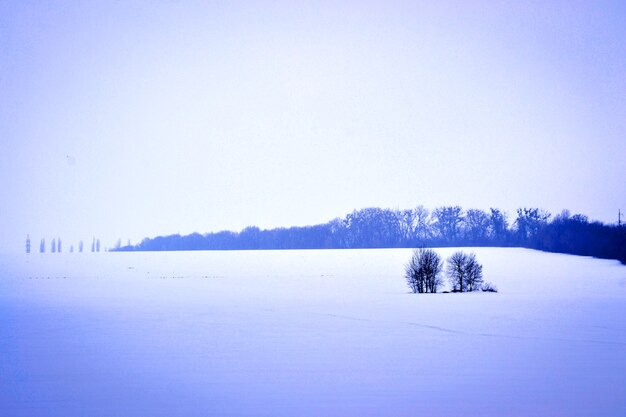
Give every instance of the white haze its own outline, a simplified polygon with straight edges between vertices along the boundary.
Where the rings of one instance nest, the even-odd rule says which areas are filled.
[[[623,1],[537,3],[533,2],[293,1],[182,1],[67,1],[59,2],[2,1],[0,9],[0,252],[22,252],[27,233],[36,241],[61,237],[65,248],[99,236],[104,247],[164,234],[237,230],[253,224],[263,228],[321,223],[363,207],[399,207],[461,205],[467,209],[497,207],[510,213],[523,206],[539,207],[556,213],[565,208],[605,222],[617,222],[617,209],[626,210],[626,191],[624,139],[626,135],[626,7]]]

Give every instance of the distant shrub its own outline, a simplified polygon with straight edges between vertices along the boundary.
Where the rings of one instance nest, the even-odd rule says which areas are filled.
[[[498,292],[497,287],[492,284],[487,282],[482,285],[481,290],[484,292]]]
[[[405,275],[407,282],[413,293],[436,293],[438,287],[442,282],[440,276],[443,266],[443,262],[438,254],[434,250],[430,249],[421,248],[415,250],[409,262],[406,266]]]

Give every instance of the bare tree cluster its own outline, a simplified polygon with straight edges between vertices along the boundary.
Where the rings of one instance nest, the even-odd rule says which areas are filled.
[[[447,261],[446,272],[453,292],[469,292],[479,290],[483,281],[482,269],[482,265],[477,261],[474,253],[467,254],[461,251],[456,251]]]
[[[408,285],[413,293],[436,293],[443,282],[440,276],[444,269],[444,263],[440,256],[432,249],[421,248],[416,249],[405,268],[405,277]],[[492,284],[483,284],[483,267],[477,260],[474,253],[467,254],[458,250],[447,259],[445,271],[451,286],[452,292],[468,292],[481,290],[483,291],[498,292]]]
[[[443,262],[440,256],[434,250],[430,249],[421,248],[416,250],[406,266],[406,272],[405,276],[409,286],[414,293],[436,293],[438,288],[442,283],[440,276],[443,269]]]

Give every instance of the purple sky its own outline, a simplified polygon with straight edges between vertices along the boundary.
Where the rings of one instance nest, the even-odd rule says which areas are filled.
[[[251,224],[266,227],[319,223],[366,206],[409,208],[421,204],[431,208],[454,203],[469,208],[502,207],[512,216],[518,206],[538,206],[555,213],[564,208],[607,222],[616,222],[618,208],[626,209],[626,2],[609,2],[292,2],[29,2],[7,1],[0,3],[0,230],[0,252],[21,250],[27,232],[33,239],[62,237],[65,247],[98,235],[106,246],[154,235],[240,229]]]

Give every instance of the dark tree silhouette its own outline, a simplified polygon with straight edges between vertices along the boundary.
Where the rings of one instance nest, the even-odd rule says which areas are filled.
[[[515,222],[516,230],[516,235],[519,242],[526,242],[530,241],[537,236],[542,227],[546,225],[549,218],[550,214],[543,210],[536,208],[521,208],[517,210],[517,218]]]
[[[417,205],[413,210],[413,216],[415,225],[414,228],[414,235],[415,243],[422,245],[424,245],[432,239],[433,233],[432,220],[428,209],[421,205]]]
[[[414,238],[415,234],[415,227],[416,223],[415,218],[415,214],[413,210],[402,210],[397,213],[397,217],[399,222],[399,226],[401,238],[404,241],[409,241]]]
[[[346,224],[348,232],[349,242],[351,246],[372,248],[381,247],[397,247],[401,243],[403,232],[399,220],[400,216],[399,212],[388,209],[372,208],[367,208],[350,213],[346,218]]]
[[[41,253],[45,253],[45,240],[43,237],[40,242],[39,252]]]
[[[421,248],[415,250],[405,269],[405,277],[409,286],[414,293],[436,293],[441,281],[440,274],[443,268],[443,263],[440,256],[434,250],[430,249]]]
[[[470,253],[467,258],[465,269],[465,285],[466,291],[476,291],[480,289],[483,282],[483,268],[481,264],[477,261],[474,253]]]
[[[422,293],[426,292],[425,279],[417,254],[414,254],[410,259],[408,264],[405,267],[405,277],[409,286],[413,293]]]
[[[484,211],[476,209],[468,209],[464,219],[465,235],[466,240],[469,244],[476,245],[482,245],[486,242],[488,230],[490,222],[489,216]]]
[[[453,292],[460,292],[475,291],[481,289],[482,279],[482,265],[476,261],[475,253],[467,254],[461,251],[457,251],[448,258],[446,268],[447,275]]]
[[[437,208],[433,211],[432,215],[434,219],[434,227],[438,235],[444,243],[450,244],[456,242],[457,238],[459,237],[461,225],[463,221],[463,217],[462,208],[459,206],[450,206],[444,207]]]
[[[506,213],[505,213],[498,209],[494,208],[490,208],[489,223],[487,232],[488,236],[493,244],[498,245],[505,245],[508,241],[508,222]]]
[[[56,252],[56,241],[54,238],[51,243],[51,252],[54,253]]]
[[[466,281],[465,275],[466,273],[467,256],[464,252],[458,251],[452,254],[447,260],[446,267],[446,272],[451,285],[452,292],[463,292]]]

